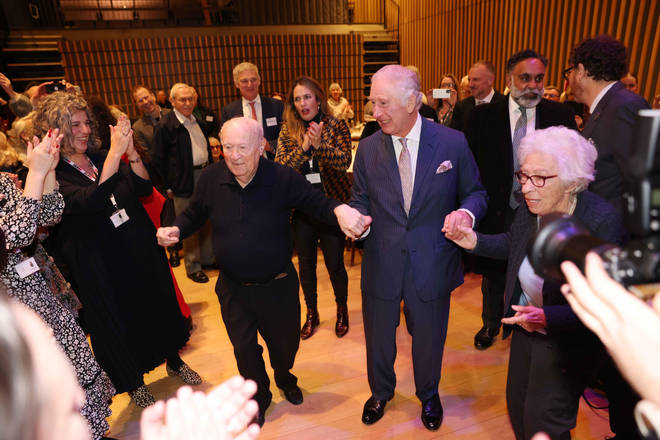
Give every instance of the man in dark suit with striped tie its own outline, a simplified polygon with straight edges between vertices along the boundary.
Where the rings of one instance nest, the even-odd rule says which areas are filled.
[[[237,65],[233,70],[233,77],[236,88],[240,91],[241,99],[231,102],[223,107],[221,113],[221,127],[227,120],[237,117],[249,117],[261,123],[264,131],[264,137],[268,142],[265,151],[269,159],[274,159],[276,151],[279,133],[282,122],[283,108],[283,101],[259,95],[259,90],[261,79],[256,65],[248,62],[244,62]]]
[[[412,352],[416,395],[422,403],[421,420],[428,430],[437,430],[442,422],[443,411],[438,392],[449,311],[450,293],[463,282],[460,250],[444,237],[444,232],[457,230],[459,225],[472,226],[486,211],[486,195],[479,181],[479,173],[464,136],[460,133],[422,118],[418,113],[422,97],[418,78],[413,71],[398,65],[388,65],[374,74],[369,98],[373,105],[373,114],[382,129],[360,142],[355,159],[353,192],[350,204],[363,214],[373,217],[371,228],[364,235],[364,253],[361,276],[362,304],[366,344],[368,380],[372,395],[364,405],[362,420],[365,424],[375,423],[382,417],[386,403],[394,396],[395,386],[396,329],[400,319],[400,304],[403,300],[407,327],[412,337]]]

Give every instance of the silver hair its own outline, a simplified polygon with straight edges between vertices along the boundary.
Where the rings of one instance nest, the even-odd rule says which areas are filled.
[[[234,83],[238,83],[238,78],[240,74],[246,71],[253,70],[256,74],[257,77],[260,81],[260,77],[258,69],[256,65],[252,63],[248,62],[242,62],[234,67],[233,71],[232,71]]]
[[[194,96],[197,96],[196,90],[191,86],[185,83],[175,83],[170,90],[170,99],[176,99],[176,96],[179,91],[179,90],[188,88],[192,90]]]
[[[522,139],[518,152],[519,163],[523,163],[528,155],[534,153],[543,153],[551,155],[555,159],[558,166],[558,175],[561,181],[566,185],[576,184],[575,193],[585,190],[594,179],[595,163],[597,156],[597,151],[593,144],[586,140],[576,131],[560,126],[535,131]]]
[[[223,134],[228,130],[236,128],[241,130],[248,134],[248,137],[250,145],[256,144],[260,147],[263,143],[264,135],[262,124],[252,118],[244,117],[235,117],[224,123],[220,131],[220,138],[222,143]]]
[[[342,89],[339,83],[334,82],[332,83],[331,83],[328,90],[331,91],[336,88],[340,90],[341,93]]]
[[[377,71],[372,77],[372,83],[382,77],[388,81],[396,91],[396,96],[400,97],[402,105],[406,105],[410,96],[415,96],[417,111],[421,107],[422,99],[422,94],[420,90],[420,83],[418,75],[412,69],[399,65],[386,65]]]

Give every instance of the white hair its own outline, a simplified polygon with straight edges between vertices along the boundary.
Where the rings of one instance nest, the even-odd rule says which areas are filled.
[[[196,90],[191,86],[185,83],[177,83],[172,86],[172,87],[170,91],[170,99],[176,99],[176,96],[180,89],[191,89],[193,93],[194,96],[197,96]]]
[[[409,68],[399,65],[386,65],[377,71],[372,77],[372,83],[381,78],[389,82],[396,91],[396,96],[400,96],[401,104],[405,106],[411,96],[415,96],[416,106],[416,110],[420,109],[422,101],[422,94],[420,91],[420,82],[417,73]]]
[[[335,89],[339,89],[340,93],[342,91],[341,86],[340,87],[339,83],[334,82],[332,83],[331,83],[329,87],[329,91],[331,91]]]
[[[233,79],[235,83],[238,83],[238,79],[239,75],[245,71],[254,71],[258,79],[260,80],[260,77],[258,69],[256,65],[252,63],[248,62],[242,62],[234,67],[233,72]]]
[[[556,161],[558,168],[558,176],[566,185],[576,184],[575,192],[583,191],[594,179],[595,162],[597,158],[597,151],[593,144],[582,137],[577,131],[561,126],[557,126],[535,131],[523,138],[518,149],[518,158],[521,165],[529,154],[536,153],[543,153],[551,155]]]
[[[235,117],[224,123],[220,131],[220,138],[222,143],[223,134],[229,130],[236,129],[245,132],[248,136],[248,140],[250,145],[254,144],[258,146],[262,145],[264,137],[263,127],[259,122],[251,118],[245,117]]]

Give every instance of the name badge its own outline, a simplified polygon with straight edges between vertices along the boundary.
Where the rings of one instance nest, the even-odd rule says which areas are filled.
[[[212,122],[214,121],[214,117],[211,115],[207,115],[205,118],[206,122]]]
[[[117,228],[121,225],[129,220],[129,217],[126,212],[123,208],[114,212],[110,217],[111,220],[115,228]]]
[[[270,117],[266,119],[266,123],[267,127],[276,126],[277,124],[277,118],[275,117]]]
[[[15,268],[20,278],[23,279],[36,272],[40,270],[34,258],[31,257],[15,265]]]
[[[310,173],[312,174],[308,174],[305,176],[308,181],[312,184],[316,184],[321,183],[321,180],[320,173]]]

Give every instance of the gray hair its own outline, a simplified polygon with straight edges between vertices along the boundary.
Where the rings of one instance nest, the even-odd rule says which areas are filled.
[[[220,138],[222,143],[223,134],[232,129],[239,129],[247,134],[250,145],[255,144],[259,146],[263,145],[264,134],[262,124],[252,118],[244,117],[235,117],[224,123],[220,131]]]
[[[182,89],[191,89],[193,93],[194,96],[197,96],[196,90],[191,86],[185,83],[177,83],[172,86],[172,87],[170,91],[170,99],[176,99],[177,93]]]
[[[335,89],[339,89],[341,93],[342,90],[341,87],[338,82],[334,82],[332,83],[331,83],[328,90],[331,91]]]
[[[408,100],[411,96],[415,96],[416,106],[416,110],[420,109],[422,101],[422,94],[420,91],[420,82],[417,73],[410,68],[399,65],[386,65],[377,71],[372,77],[372,83],[381,78],[388,81],[396,91],[396,96],[400,97],[402,105],[406,105]]]
[[[257,66],[249,62],[242,62],[234,67],[233,71],[232,71],[234,83],[238,83],[238,78],[240,74],[246,71],[250,71],[251,70],[255,72],[258,79],[260,80],[259,72]]]
[[[576,131],[561,126],[557,126],[535,131],[523,138],[518,150],[519,163],[523,163],[528,155],[534,153],[543,153],[551,155],[556,160],[558,167],[558,175],[561,181],[568,185],[576,184],[575,193],[585,190],[594,179],[595,163],[597,156],[597,151],[593,144],[586,140]]]

